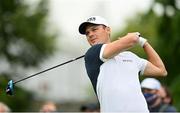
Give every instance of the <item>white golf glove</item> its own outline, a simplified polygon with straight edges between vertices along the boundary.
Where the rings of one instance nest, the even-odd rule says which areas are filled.
[[[147,41],[148,40],[142,37],[141,36],[139,32],[137,32],[137,36],[139,37],[138,42],[141,47],[145,46],[144,45]]]

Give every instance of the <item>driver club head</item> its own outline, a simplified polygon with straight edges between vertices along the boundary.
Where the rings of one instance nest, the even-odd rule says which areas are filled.
[[[12,80],[11,79],[8,83],[7,87],[6,88],[6,94],[9,95],[13,95],[13,86],[14,88],[13,84],[14,85]]]

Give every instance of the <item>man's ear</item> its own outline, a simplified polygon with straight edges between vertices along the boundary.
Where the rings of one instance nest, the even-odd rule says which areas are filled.
[[[111,28],[110,27],[106,27],[107,30],[110,35],[111,32]]]

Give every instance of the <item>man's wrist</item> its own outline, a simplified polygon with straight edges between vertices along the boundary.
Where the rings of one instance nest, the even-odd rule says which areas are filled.
[[[143,47],[147,41],[148,40],[142,37],[139,37],[138,42],[141,47]]]

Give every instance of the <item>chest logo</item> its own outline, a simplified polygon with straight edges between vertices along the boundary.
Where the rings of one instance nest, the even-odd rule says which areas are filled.
[[[124,59],[121,61],[126,62],[133,62],[133,60],[128,59]]]

